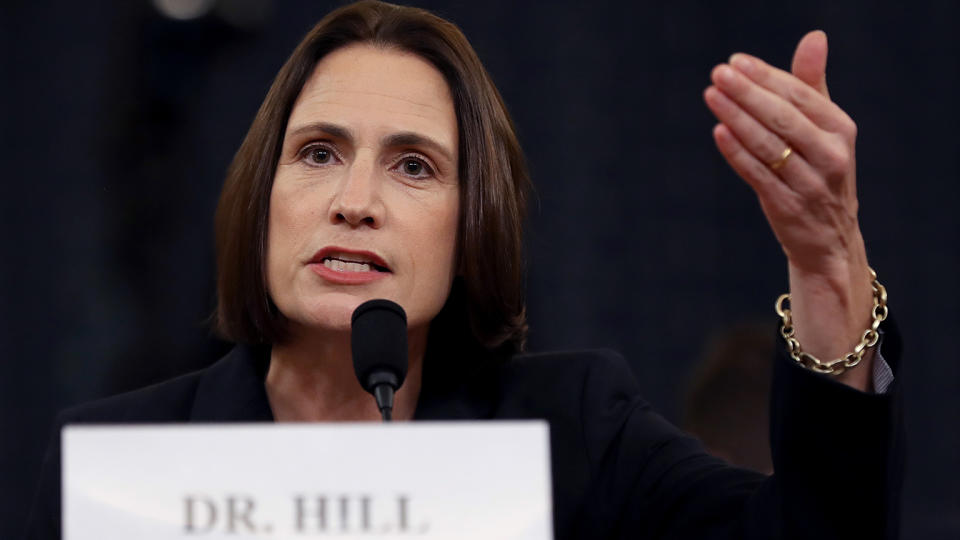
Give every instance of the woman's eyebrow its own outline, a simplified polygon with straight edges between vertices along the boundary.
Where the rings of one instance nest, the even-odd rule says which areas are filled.
[[[318,122],[299,126],[289,131],[287,137],[293,137],[306,134],[324,133],[334,138],[346,140],[349,142],[353,142],[353,136],[348,128],[335,124],[324,122]]]
[[[449,162],[453,163],[454,160],[450,150],[443,145],[427,136],[412,132],[400,132],[383,137],[380,144],[385,147],[421,146],[429,148],[438,153]]]

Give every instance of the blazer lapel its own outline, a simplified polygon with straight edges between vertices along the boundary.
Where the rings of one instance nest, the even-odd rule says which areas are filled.
[[[198,385],[191,411],[190,421],[199,422],[272,422],[274,418],[268,400],[264,384],[266,370],[269,364],[269,347],[257,347],[237,344],[229,353],[207,369]]]
[[[483,356],[464,348],[454,354],[429,351],[424,360],[423,379],[414,420],[470,420],[489,419],[494,416],[500,397],[501,388],[499,374],[503,360],[494,355]]]

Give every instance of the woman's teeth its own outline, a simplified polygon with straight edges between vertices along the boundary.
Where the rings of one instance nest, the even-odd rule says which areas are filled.
[[[371,268],[370,264],[364,263],[347,262],[335,259],[325,259],[323,262],[324,266],[338,272],[370,272]]]

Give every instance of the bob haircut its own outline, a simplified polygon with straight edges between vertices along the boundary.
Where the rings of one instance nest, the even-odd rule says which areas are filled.
[[[452,94],[458,126],[460,216],[457,239],[457,278],[439,318],[446,317],[444,327],[463,337],[473,337],[481,347],[509,352],[522,350],[527,330],[523,292],[522,228],[530,182],[522,151],[504,101],[463,33],[453,24],[424,10],[373,1],[362,1],[337,9],[326,16],[305,36],[278,73],[228,170],[215,217],[218,300],[214,326],[220,336],[235,343],[264,344],[283,342],[287,335],[287,321],[269,298],[265,271],[269,202],[288,119],[294,103],[319,60],[332,51],[355,43],[413,53],[432,64],[444,77]]]

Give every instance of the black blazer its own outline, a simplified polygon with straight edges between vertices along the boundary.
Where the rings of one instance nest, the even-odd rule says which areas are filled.
[[[555,535],[557,539],[651,538],[745,539],[798,538],[895,538],[898,532],[899,492],[902,476],[902,437],[897,382],[883,395],[864,394],[797,366],[780,350],[775,366],[771,416],[772,455],[776,474],[770,477],[730,466],[706,454],[697,440],[684,434],[655,413],[640,395],[638,385],[623,358],[608,350],[524,355],[503,361],[489,358],[458,361],[426,360],[416,419],[546,419],[550,426],[552,456]],[[238,346],[209,368],[140,390],[75,407],[62,413],[46,461],[27,536],[30,540],[60,538],[60,461],[59,426],[69,423],[241,422],[273,420],[264,385],[270,349]],[[899,360],[899,336],[887,327],[883,355],[896,373]]]

